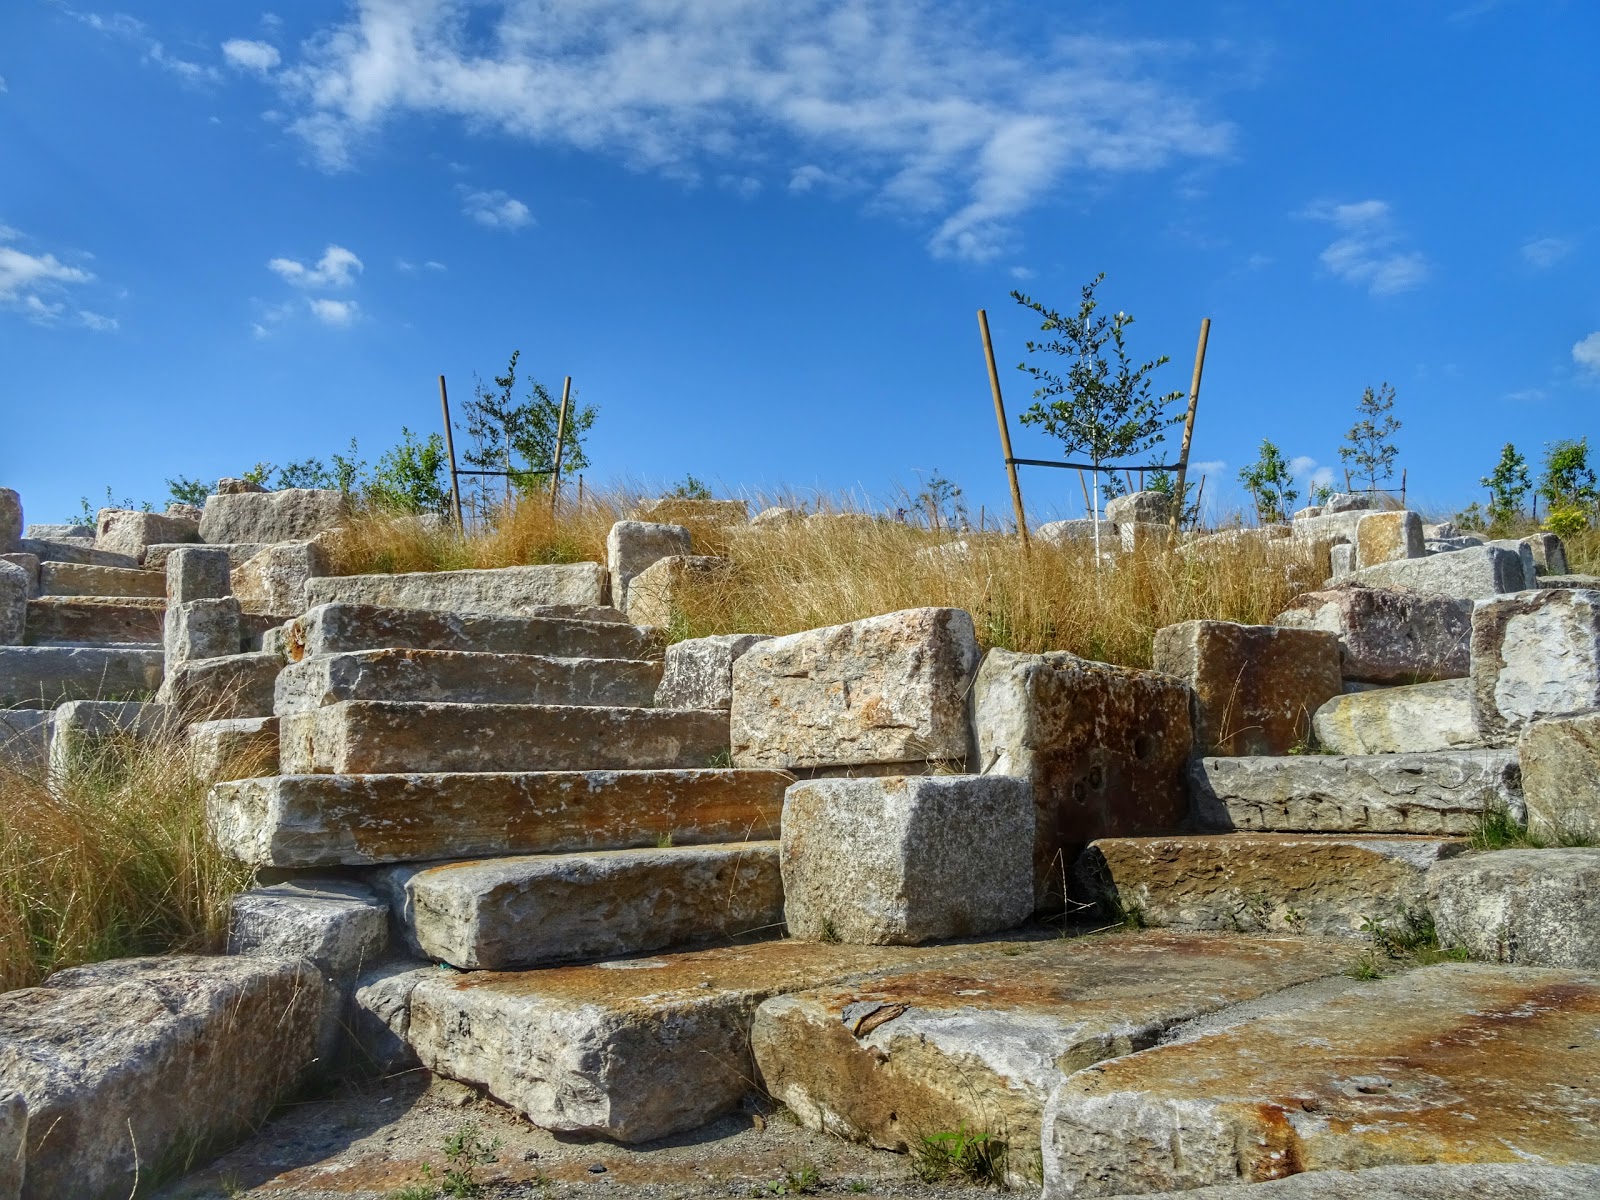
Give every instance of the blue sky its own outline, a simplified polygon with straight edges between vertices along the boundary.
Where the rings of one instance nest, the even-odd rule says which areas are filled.
[[[1401,456],[1415,499],[1440,509],[1466,503],[1508,439],[1534,459],[1546,440],[1600,434],[1600,70],[1600,8],[1587,2],[964,4],[853,0],[389,0],[252,7],[185,0],[123,8],[11,0],[0,11],[0,483],[20,489],[31,519],[65,519],[84,495],[165,499],[164,477],[235,474],[254,462],[329,455],[356,437],[370,458],[411,428],[438,427],[437,373],[460,399],[518,348],[535,376],[555,386],[566,373],[599,409],[589,481],[675,482],[689,472],[724,487],[852,489],[879,498],[938,469],[991,512],[1009,507],[974,314],[989,309],[1019,456],[1058,457],[1049,441],[1014,424],[1029,390],[1015,366],[1031,327],[1007,293],[1017,286],[1062,309],[1099,270],[1105,304],[1135,313],[1134,352],[1172,355],[1160,390],[1186,388],[1200,317],[1214,320],[1194,453],[1218,502],[1238,503],[1237,470],[1269,436],[1309,475],[1332,466],[1364,385],[1395,384]],[[1036,469],[1023,475],[1030,509],[1042,517],[1081,510],[1077,479]]]

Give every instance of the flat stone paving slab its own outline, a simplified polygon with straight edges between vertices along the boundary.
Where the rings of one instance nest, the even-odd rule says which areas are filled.
[[[69,563],[48,562],[40,565],[39,586],[40,594],[50,596],[76,596],[165,598],[165,575],[158,571]]]
[[[25,635],[28,644],[162,642],[165,599],[129,597],[44,596],[28,600]]]
[[[400,772],[467,772],[702,768],[727,755],[728,713],[718,711],[560,706],[347,701],[280,718],[280,757],[284,773],[358,774]]]
[[[75,646],[0,646],[0,707],[25,706],[49,706],[66,699],[120,699],[153,694],[162,681],[164,659],[160,647],[150,648]]]
[[[776,838],[785,790],[791,779],[783,771],[698,769],[694,770],[278,776],[218,783],[207,798],[208,826],[223,852],[252,865],[291,868],[378,864],[454,857],[586,851],[654,846],[667,837],[679,845]]]
[[[867,978],[773,998],[757,1009],[751,1044],[766,1087],[809,1127],[891,1150],[919,1149],[922,1137],[962,1128],[1004,1142],[1009,1176],[1020,1186],[1034,1170],[1043,1108],[1053,1088],[1071,1073],[1106,1058],[1145,1049],[1180,1022],[1339,972],[1353,960],[1350,945],[1328,939],[1256,938],[1151,932],[1016,944],[968,961],[884,971]]]
[[[1359,1171],[1321,1171],[1302,1173],[1264,1184],[1227,1185],[1147,1196],[1145,1200],[1590,1200],[1600,1194],[1600,1166],[1557,1167],[1537,1165],[1430,1164],[1419,1166],[1377,1167]]]
[[[395,647],[429,650],[630,659],[660,659],[664,653],[657,633],[620,621],[580,620],[541,616],[500,616],[420,610],[349,603],[327,603],[312,608],[293,622],[287,644],[291,661],[312,655]]]
[[[309,710],[346,700],[368,700],[632,707],[650,707],[663,670],[663,662],[392,648],[313,656],[286,667],[278,677],[275,706],[278,715]]]
[[[641,953],[665,947],[752,935],[773,936],[782,926],[784,896],[776,841],[511,857],[386,869],[377,875],[402,928],[416,952],[459,968],[499,970]]]
[[[1350,989],[1320,1003],[1096,1065],[1066,1079],[1052,1097],[1044,1116],[1044,1197],[1056,1198],[1121,1195],[1265,1181],[1301,1172],[1437,1162],[1565,1165],[1600,1162],[1600,976],[1568,971],[1445,963]]]
[[[494,569],[320,577],[307,580],[304,595],[307,609],[323,603],[341,602],[457,613],[479,613],[518,616],[536,615],[531,610],[547,606],[600,606],[605,600],[607,573],[600,563],[584,563],[520,566]]]

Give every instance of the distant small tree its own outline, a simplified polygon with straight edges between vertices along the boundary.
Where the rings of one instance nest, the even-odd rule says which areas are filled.
[[[1401,422],[1392,413],[1395,397],[1395,390],[1385,382],[1375,391],[1370,387],[1366,388],[1358,405],[1359,420],[1346,434],[1346,445],[1339,447],[1340,458],[1348,464],[1353,477],[1367,480],[1369,492],[1376,492],[1378,484],[1393,478],[1393,465],[1399,451],[1390,439],[1401,427]]]
[[[441,513],[447,510],[449,495],[446,484],[446,450],[443,436],[435,432],[421,440],[408,428],[402,427],[402,441],[381,456],[364,489],[364,497],[373,505],[395,511],[417,513]]]
[[[526,399],[517,398],[519,350],[512,351],[505,374],[493,376],[493,389],[478,381],[473,398],[463,406],[467,432],[473,443],[463,456],[468,465],[480,470],[509,472],[509,486],[522,493],[548,488],[560,423],[560,401],[540,381],[529,381]],[[561,436],[563,477],[590,466],[582,444],[598,416],[596,406],[579,404],[576,389],[570,395],[566,424]],[[489,501],[489,485],[480,480],[473,485],[481,501]]]
[[[713,496],[710,487],[691,473],[666,493],[667,497],[675,499],[700,500],[711,500]]]
[[[1467,508],[1455,514],[1452,521],[1462,530],[1478,532],[1487,532],[1489,528],[1489,523],[1481,506],[1476,502],[1472,502]]]
[[[1587,437],[1577,440],[1563,439],[1547,444],[1538,492],[1549,503],[1544,526],[1554,532],[1568,536],[1588,528],[1600,498],[1594,471],[1589,467]]]
[[[935,467],[915,498],[915,503],[927,517],[930,528],[936,531],[942,529],[964,529],[969,527],[969,517],[963,498],[963,491],[960,486],[943,476]]]
[[[181,475],[173,479],[165,480],[171,501],[175,503],[203,505],[208,497],[215,490],[215,483],[197,479],[192,479]]]
[[[1239,474],[1240,480],[1251,493],[1259,520],[1263,523],[1277,523],[1287,520],[1289,509],[1300,494],[1292,485],[1293,475],[1289,464],[1278,447],[1265,438],[1261,444],[1257,461],[1243,468]]]
[[[1485,511],[1486,522],[1492,527],[1505,527],[1521,514],[1523,498],[1531,488],[1526,461],[1509,441],[1502,450],[1499,462],[1491,474],[1480,478],[1480,485],[1490,490],[1490,498]]]

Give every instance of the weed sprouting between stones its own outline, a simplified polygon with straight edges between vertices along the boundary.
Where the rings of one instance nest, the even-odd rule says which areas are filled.
[[[432,1164],[422,1164],[422,1180],[391,1192],[386,1200],[436,1200],[441,1196],[451,1200],[469,1200],[482,1194],[484,1183],[479,1177],[479,1168],[497,1163],[497,1153],[501,1145],[500,1139],[487,1140],[475,1123],[467,1122],[459,1126],[445,1138],[443,1145],[444,1163],[441,1170],[436,1170]]]
[[[971,1183],[992,1186],[1002,1190],[1006,1188],[1006,1143],[988,1133],[968,1131],[964,1123],[955,1131],[943,1131],[923,1136],[912,1152],[914,1172],[926,1183],[935,1183],[956,1179]]]

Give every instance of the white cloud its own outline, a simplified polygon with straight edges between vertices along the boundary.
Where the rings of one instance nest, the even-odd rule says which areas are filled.
[[[1588,335],[1573,345],[1571,353],[1573,360],[1581,369],[1600,377],[1600,330]]]
[[[353,283],[354,275],[365,269],[362,262],[352,251],[331,243],[316,264],[309,267],[299,261],[282,257],[271,259],[267,264],[268,268],[293,285],[307,288],[344,287]]]
[[[1524,261],[1537,268],[1549,268],[1568,256],[1574,248],[1574,243],[1568,239],[1550,237],[1530,240],[1522,246],[1521,251]]]
[[[27,251],[9,243],[21,240],[23,235],[15,229],[0,223],[0,309],[16,312],[35,324],[54,325],[69,313],[83,326],[98,332],[117,328],[115,319],[73,307],[70,290],[93,283],[96,277],[90,271],[63,262],[52,253]]]
[[[270,43],[244,39],[231,39],[223,43],[221,47],[225,59],[234,67],[267,75],[280,64],[281,58],[279,51]]]
[[[4,76],[0,76],[0,94],[6,94],[9,90]]]
[[[114,332],[120,328],[120,322],[115,318],[110,317],[88,310],[79,310],[77,316],[80,322],[87,328],[97,332]]]
[[[762,191],[763,184],[759,179],[749,176],[722,175],[718,181],[719,185],[745,199],[752,199]]]
[[[1197,462],[1190,462],[1188,469],[1188,477],[1193,480],[1197,475],[1203,473],[1208,474],[1221,473],[1227,469],[1228,465],[1224,460],[1209,460]]]
[[[1333,469],[1328,466],[1321,466],[1313,457],[1301,455],[1290,460],[1289,466],[1291,475],[1303,482],[1307,490],[1307,494],[1319,487],[1331,486],[1334,479]]]
[[[512,197],[503,190],[473,191],[463,189],[463,213],[480,224],[490,229],[513,230],[529,224],[533,219],[531,212],[523,202]]]
[[[186,83],[199,84],[216,82],[222,74],[214,67],[197,63],[172,54],[161,41],[150,35],[144,22],[126,14],[119,13],[107,15],[76,12],[70,9],[62,9],[66,14],[105,36],[125,41],[138,48],[142,61],[167,71]]]
[[[428,260],[423,263],[424,270],[443,272],[448,269],[444,263],[434,260]]]
[[[749,173],[754,165],[791,162],[790,190],[805,191],[832,175],[859,177],[872,189],[873,203],[915,217],[932,231],[928,246],[936,254],[984,261],[1015,241],[1014,221],[1073,177],[1151,170],[1178,161],[1221,157],[1231,149],[1231,126],[1206,114],[1180,75],[1196,51],[1184,44],[1091,37],[1039,38],[1025,51],[931,0],[718,0],[714,2],[601,0],[565,5],[546,0],[501,0],[473,7],[446,0],[357,0],[353,17],[310,38],[304,58],[278,76],[296,116],[291,127],[330,170],[349,166],[363,141],[407,115],[442,116],[539,144],[574,148],[683,180]]]
[[[1320,204],[1311,206],[1301,215],[1331,223],[1342,235],[1321,252],[1320,260],[1326,269],[1345,282],[1366,287],[1372,295],[1394,294],[1418,287],[1428,278],[1431,268],[1422,253],[1403,249],[1403,238],[1394,230],[1390,206],[1383,200],[1368,200],[1349,204]]]
[[[1509,392],[1502,398],[1507,401],[1518,403],[1533,403],[1544,400],[1547,394],[1544,389],[1533,387]]]
[[[361,312],[356,302],[321,298],[309,298],[308,304],[315,317],[324,324],[336,328],[346,328],[353,324]]]
[[[1011,277],[1019,281],[1025,281],[1035,277],[1036,272],[1033,270],[1024,266],[1012,266],[1009,271]]]

